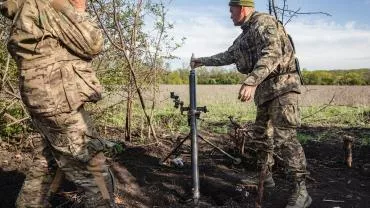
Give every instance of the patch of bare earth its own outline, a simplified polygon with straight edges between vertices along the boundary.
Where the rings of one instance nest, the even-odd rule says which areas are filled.
[[[370,129],[362,128],[353,128],[343,129],[324,127],[301,127],[299,131],[314,138],[325,133],[327,137],[320,140],[310,140],[304,146],[308,163],[308,168],[311,174],[307,181],[308,190],[313,199],[312,207],[367,207],[370,203],[370,176],[366,164],[370,164],[370,146],[360,146],[360,137],[370,136]],[[184,166],[180,168],[170,164],[159,166],[159,161],[170,152],[177,140],[169,137],[162,139],[162,145],[136,146],[127,144],[122,153],[113,158],[110,162],[116,176],[118,187],[117,200],[128,207],[193,207],[195,206],[186,202],[191,196],[192,181],[191,177],[190,146],[188,142],[183,145],[179,154],[184,162]],[[238,187],[240,179],[253,174],[255,170],[253,157],[244,157],[241,165],[235,165],[227,158],[208,145],[201,142],[199,159],[200,165],[200,186],[201,196],[200,207],[254,207],[256,192]],[[28,165],[33,165],[28,153],[20,153],[22,161],[3,142],[0,154],[1,161],[0,178],[0,207],[13,207],[16,196],[24,179],[24,175]],[[274,170],[274,175],[277,185],[274,189],[266,190],[262,207],[280,208],[285,206],[289,191],[287,180],[284,176],[282,168],[277,164]],[[343,143],[342,142],[343,132],[350,134],[355,138],[353,152],[353,168],[347,168],[344,159]],[[202,131],[202,134],[233,155],[239,156],[227,136],[215,135]],[[62,187],[59,192],[59,198],[53,200],[54,207],[78,207],[78,203],[72,200],[64,193],[73,189],[72,185],[68,183],[69,189]],[[70,201],[64,205],[58,206],[66,202],[62,200]]]

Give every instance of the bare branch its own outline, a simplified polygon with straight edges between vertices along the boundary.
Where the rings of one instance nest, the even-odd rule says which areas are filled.
[[[335,93],[328,104],[326,104],[318,110],[315,112],[309,115],[302,118],[303,121],[305,119],[311,117],[322,111],[328,107],[331,106],[331,105],[333,102],[335,98],[336,94]]]
[[[276,7],[276,11],[277,10],[280,12],[285,12],[283,11],[290,13],[294,13],[298,15],[318,15],[333,16],[330,13],[318,11],[319,12],[297,12],[302,8],[299,8],[299,9],[295,11],[287,9],[283,9],[283,8]]]
[[[283,9],[281,17],[283,19],[280,21],[284,22],[284,16],[286,9],[286,1],[288,0],[284,0],[283,3]]]
[[[268,0],[268,2],[269,14],[272,15],[272,5],[271,0]]]
[[[276,19],[278,19],[278,15],[277,14],[275,0],[271,0],[271,2],[272,10]]]
[[[297,14],[300,10],[300,8],[297,10],[291,15],[290,16],[288,20],[284,25],[285,26],[291,21],[293,17],[297,16]]]
[[[21,123],[30,119],[30,117],[26,117],[18,120],[15,120],[15,121],[6,125],[6,127],[8,127]],[[8,115],[10,116],[9,113]]]
[[[269,5],[269,12],[272,16],[272,13],[278,20],[278,15],[280,15],[280,21],[285,25],[286,25],[295,17],[299,15],[322,15],[331,16],[331,14],[324,12],[319,11],[317,12],[299,12],[301,11],[301,7],[296,10],[292,10],[288,9],[288,0],[283,0],[282,6],[276,5],[274,0],[270,0],[268,1]],[[288,19],[285,23],[285,18],[289,18]]]

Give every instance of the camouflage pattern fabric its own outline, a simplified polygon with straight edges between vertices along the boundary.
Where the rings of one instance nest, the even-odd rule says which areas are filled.
[[[48,145],[47,141],[42,138],[41,136],[31,138],[34,149],[33,154],[33,165],[29,167],[26,177],[20,192],[17,198],[16,206],[20,208],[26,207],[31,208],[49,207],[50,205],[48,201],[48,191],[53,178],[53,175],[51,170],[54,165],[56,165]]]
[[[13,18],[13,25],[8,44],[8,48],[13,57],[16,61],[21,74],[20,79],[20,85],[22,98],[29,111],[34,114],[41,114],[45,116],[50,116],[75,110],[85,102],[95,102],[101,99],[101,94],[102,88],[91,66],[90,60],[101,51],[103,43],[102,33],[93,19],[83,12],[77,12],[68,0],[0,0],[0,10],[5,16]],[[52,6],[54,1],[60,1],[64,2],[63,7],[56,9]]]
[[[298,94],[300,94],[300,81],[299,76],[296,70],[295,61],[294,49],[284,28],[275,18],[270,15],[258,12],[254,12],[249,15],[241,27],[243,31],[237,38],[232,45],[227,51],[208,57],[203,57],[199,58],[201,64],[208,66],[218,66],[227,65],[235,63],[239,72],[247,75],[244,85],[257,86],[254,99],[257,106],[256,126],[253,134],[255,143],[257,150],[258,166],[260,167],[267,163],[270,169],[274,163],[273,153],[276,153],[285,163],[286,169],[293,178],[297,180],[303,179],[307,173],[306,168],[306,161],[303,149],[297,139],[297,134],[296,129],[300,122],[299,118],[298,103]]]
[[[9,50],[15,59],[20,61],[19,64],[30,61],[48,63],[64,60],[78,59],[79,58],[90,59],[101,51],[103,44],[102,33],[97,24],[86,12],[77,12],[68,0],[0,0],[0,10],[5,16],[9,17],[14,21],[8,45]],[[65,2],[62,9],[53,7],[53,1],[61,1]],[[73,54],[67,53],[66,49],[70,50]]]
[[[60,61],[42,67],[30,68],[25,68],[20,71],[20,86],[21,96],[23,101],[27,107],[29,112],[36,115],[49,116],[57,115],[61,113],[72,112],[70,111],[75,110],[86,102],[95,102],[101,99],[102,87],[99,82],[92,67],[90,62],[79,59],[80,60]]]
[[[110,199],[113,199],[113,187],[111,175],[105,163],[105,158],[102,152],[105,149],[104,142],[99,139],[91,121],[86,111],[82,107],[77,110],[69,113],[63,113],[53,116],[48,117],[40,116],[34,116],[32,118],[34,125],[45,137],[52,148],[51,149],[59,168],[61,169],[67,180],[74,182],[76,185],[84,190],[86,198],[84,202],[86,207],[104,207],[106,202],[103,199],[107,200],[101,192],[101,188],[96,180],[97,176],[101,176],[104,180]]]
[[[235,63],[239,72],[248,75],[244,83],[245,84],[257,87],[254,100],[256,104],[260,105],[278,96],[288,92],[295,92],[300,93],[300,81],[298,73],[296,73],[294,50],[283,26],[273,17],[267,14],[255,12],[249,16],[241,27],[243,31],[237,38],[232,45],[227,51],[208,57],[203,57],[199,58],[202,64],[208,66],[218,66],[227,65]]]
[[[286,168],[288,174],[292,180],[298,181],[303,180],[308,173],[306,170],[306,166],[307,166],[304,152],[302,147],[297,138],[296,128],[300,125],[300,121],[298,105],[298,93],[287,93],[257,107],[257,112],[255,129],[254,134],[254,140],[257,147],[257,164],[259,168],[263,164],[267,164],[270,169],[274,165],[273,152],[280,158]],[[268,135],[268,131],[271,127],[272,131],[272,135]]]
[[[84,201],[85,207],[109,207],[112,202],[113,184],[111,175],[106,165],[105,158],[102,152],[104,148],[103,141],[99,140],[88,115],[83,108],[84,102],[95,102],[101,99],[102,88],[91,66],[91,59],[101,51],[103,44],[102,33],[95,22],[87,13],[77,11],[68,0],[0,0],[0,10],[1,14],[13,20],[13,23],[8,43],[8,49],[17,63],[20,73],[20,91],[22,99],[30,114],[35,127],[43,134],[44,140],[49,145],[45,148],[52,152],[57,164],[67,179],[71,181],[84,190],[86,196]],[[40,155],[40,160],[34,162],[44,164],[37,167],[30,168],[30,172],[27,176],[17,202],[17,207],[45,207],[45,188],[52,181],[48,178],[46,158]]]

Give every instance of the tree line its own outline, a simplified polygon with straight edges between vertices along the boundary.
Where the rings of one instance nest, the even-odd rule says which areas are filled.
[[[302,70],[304,84],[309,85],[370,85],[370,69],[364,69],[336,70],[315,70],[313,71],[305,69]],[[213,84],[217,85],[224,84],[238,84],[242,83],[246,76],[233,69],[215,68],[205,69],[207,68],[202,68],[197,71],[197,80],[198,84]],[[189,71],[188,69],[178,69],[173,71],[169,70],[166,71],[161,79],[161,84],[187,84]]]

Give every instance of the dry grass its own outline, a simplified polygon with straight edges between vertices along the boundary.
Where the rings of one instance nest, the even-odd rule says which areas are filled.
[[[349,106],[353,107],[364,106],[370,106],[370,86],[302,86],[302,94],[300,97],[301,106],[319,106],[327,104],[335,97],[331,105],[340,106]],[[197,85],[197,100],[199,105],[220,104],[226,104],[230,105],[239,104],[237,97],[239,91],[240,85]],[[162,85],[160,88],[161,95],[159,99],[163,101],[169,98],[169,93],[172,91],[176,92],[184,102],[188,100],[188,85]]]
[[[300,98],[300,107],[302,120],[302,124],[309,125],[342,126],[369,126],[370,98],[370,86],[303,86]],[[223,123],[227,120],[228,116],[232,116],[241,122],[246,121],[253,121],[255,117],[256,108],[253,102],[245,103],[241,103],[237,98],[240,85],[197,85],[197,105],[202,106],[206,105],[211,112],[202,115],[205,121],[212,123]],[[163,109],[169,106],[172,101],[168,98],[171,91],[179,95],[182,100],[188,105],[188,97],[189,91],[187,85],[162,85],[160,88],[160,104],[159,109]]]
[[[370,116],[370,86],[303,86],[300,100],[302,124],[309,125],[342,126],[364,126],[369,127]],[[240,85],[197,85],[197,106],[207,106],[209,112],[201,116],[203,124],[210,126],[216,126],[221,133],[227,131],[223,124],[228,123],[228,117],[232,116],[240,122],[251,121],[255,120],[256,108],[253,102],[245,103],[240,102],[237,98]],[[170,96],[170,92],[175,92],[180,98],[184,102],[185,106],[189,106],[189,92],[188,85],[160,85],[157,97],[157,106],[154,115],[158,125],[163,125],[167,128],[175,130],[183,127],[187,127],[186,118],[173,108],[173,102]],[[115,126],[120,126],[124,125],[125,109],[125,101],[104,114],[100,119],[102,123],[106,123]],[[115,93],[105,98],[98,106],[109,105],[123,99],[125,95],[121,95]],[[137,126],[142,126],[143,119],[141,110],[138,101],[135,105],[134,121],[137,121]],[[147,106],[151,106],[150,100],[152,97],[151,93],[147,92],[145,98],[147,102]]]

